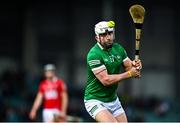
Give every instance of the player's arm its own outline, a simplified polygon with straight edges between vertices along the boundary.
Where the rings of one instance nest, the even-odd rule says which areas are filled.
[[[62,111],[64,114],[65,116],[67,114],[68,100],[68,94],[67,89],[65,84],[64,87],[64,88],[62,92]]]
[[[131,67],[131,68],[130,70],[120,74],[108,74],[107,69],[102,67],[103,68],[94,70],[93,71],[94,74],[98,79],[104,86],[108,86],[119,82],[124,79],[131,78],[129,77],[134,77],[139,75],[139,71],[138,70],[137,71],[135,67]]]
[[[123,62],[123,64],[125,71],[127,71],[131,69],[132,67],[136,67],[137,70],[141,70],[142,68],[142,64],[140,59],[139,59],[135,61],[136,60],[133,61],[127,57]]]
[[[40,92],[39,91],[36,97],[33,105],[29,115],[30,119],[35,119],[36,115],[36,113],[42,103],[43,98],[43,94]]]
[[[127,57],[127,59],[126,57],[123,61],[123,64],[125,71],[129,71],[132,67],[133,65],[133,63],[132,65],[133,61]]]
[[[54,115],[54,120],[52,121],[57,122],[65,122],[66,120],[67,114],[68,100],[68,94],[67,89],[65,84],[64,82],[62,86],[60,87],[63,87],[59,90],[61,90],[60,93],[61,91],[62,100],[59,101],[63,101],[60,103],[62,103],[62,107],[60,108],[62,108],[61,113],[60,115]]]
[[[127,54],[126,50],[122,47],[118,50],[121,51],[123,60],[123,64],[125,71],[129,71],[132,67],[136,67],[137,70],[141,70],[142,68],[142,64],[140,59],[136,60],[134,60],[132,61],[127,55]]]
[[[89,67],[97,78],[104,86],[108,86],[113,84],[116,83],[120,82],[121,80],[136,76],[140,73],[135,69],[137,68],[133,67],[130,67],[132,68],[128,71],[120,74],[108,74],[106,67],[104,64],[103,60],[101,55],[94,52],[93,52],[89,54],[88,55],[87,60],[88,66],[89,64]]]
[[[141,60],[138,60],[134,61],[136,60],[133,61],[131,60],[127,57],[123,62],[124,67],[125,71],[129,71],[132,67],[135,67],[138,71],[139,69],[139,75],[137,76],[134,77],[141,77],[141,73],[140,70],[142,69],[142,65]]]

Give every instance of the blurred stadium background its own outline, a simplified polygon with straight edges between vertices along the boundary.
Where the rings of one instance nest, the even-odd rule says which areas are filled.
[[[118,94],[128,116],[129,121],[145,121],[147,122],[160,121],[164,122],[169,121],[180,121],[180,64],[179,50],[180,42],[180,16],[178,4],[173,0],[153,0],[149,1],[117,0],[92,0],[62,1],[56,2],[51,1],[45,2],[30,1],[18,2],[1,2],[0,5],[0,78],[0,121],[29,121],[28,114],[36,94],[39,82],[42,76],[42,67],[47,63],[55,63],[58,69],[58,75],[65,80],[68,87],[69,96],[69,100],[68,114],[74,116],[80,117],[84,122],[93,121],[84,108],[83,99],[83,93],[86,80],[86,55],[90,47],[94,45],[94,25],[101,20],[114,20],[116,23],[116,42],[120,42],[126,48],[130,58],[134,59],[134,26],[129,13],[129,7],[133,4],[139,3],[146,8],[146,14],[143,29],[141,48],[141,57],[143,64],[142,79],[130,79],[119,84]],[[38,113],[37,121],[41,121],[41,109]]]

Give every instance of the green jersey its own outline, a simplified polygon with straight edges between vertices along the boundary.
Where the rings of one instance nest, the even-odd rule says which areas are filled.
[[[107,69],[108,74],[118,74],[120,71],[121,70],[123,61],[127,59],[128,58],[125,50],[122,46],[116,43],[113,44],[112,48],[108,50],[104,50],[100,44],[98,43],[93,47],[91,48],[87,56],[87,62],[88,78],[86,84],[84,98],[85,100],[96,99],[105,102],[110,102],[116,99],[117,97],[117,96],[116,92],[118,85],[117,83],[109,86],[104,86],[96,77],[93,72],[95,70],[101,69],[103,68]]]

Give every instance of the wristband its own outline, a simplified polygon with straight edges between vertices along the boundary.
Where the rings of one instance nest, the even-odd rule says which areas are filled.
[[[132,75],[130,71],[127,71],[130,78],[131,76],[132,78]]]

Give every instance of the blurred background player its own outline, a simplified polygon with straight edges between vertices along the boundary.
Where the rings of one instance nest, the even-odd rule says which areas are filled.
[[[125,112],[117,95],[116,90],[117,92],[118,83],[125,79],[127,79],[133,77],[140,77],[140,70],[142,67],[141,62],[140,60],[136,61],[131,61],[130,58],[129,59],[125,50],[121,45],[117,43],[113,43],[113,41],[115,37],[115,23],[112,21],[101,21],[95,25],[95,34],[96,34],[95,38],[97,42],[90,50],[87,56],[87,63],[88,77],[85,90],[84,99],[85,106],[87,111],[96,121],[105,122],[127,122],[127,118]]]
[[[30,119],[33,120],[36,118],[37,112],[37,111],[40,107],[43,101],[43,104],[44,102],[42,114],[43,120],[44,122],[61,121],[66,121],[66,117],[68,102],[68,95],[66,86],[63,80],[59,79],[56,75],[55,70],[56,70],[55,65],[51,64],[48,64],[44,66],[44,73],[45,79],[40,82],[39,89],[33,105],[29,115]]]

